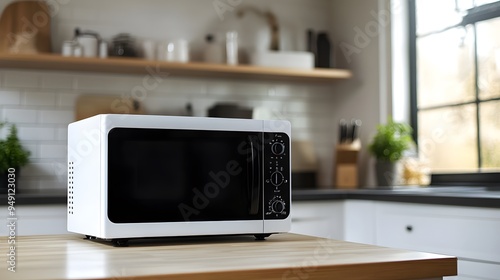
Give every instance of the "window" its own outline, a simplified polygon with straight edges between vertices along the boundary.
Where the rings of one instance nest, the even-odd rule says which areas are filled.
[[[412,0],[410,4],[410,58],[412,81],[412,123],[419,149],[419,154],[428,160],[433,172],[433,182],[466,180],[480,182],[500,183],[500,22],[500,1],[476,0],[442,0],[438,1]]]

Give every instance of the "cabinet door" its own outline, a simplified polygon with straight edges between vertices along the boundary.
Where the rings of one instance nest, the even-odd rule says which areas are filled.
[[[458,261],[459,280],[498,280],[500,277],[500,264],[486,263],[478,262],[463,260]]]
[[[292,227],[291,232],[294,233],[334,239],[343,239],[343,202],[333,201],[309,201],[307,202],[293,202],[292,207]]]
[[[386,246],[452,255],[462,258],[500,263],[500,209],[484,209],[469,207],[418,205],[399,203],[378,203],[376,209],[377,214],[376,227],[376,244]]]
[[[348,200],[344,202],[344,240],[354,242],[368,244],[375,244],[375,214],[376,201]]]

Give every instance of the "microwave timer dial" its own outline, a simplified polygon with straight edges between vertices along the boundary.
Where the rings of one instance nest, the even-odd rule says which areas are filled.
[[[277,171],[271,174],[271,182],[274,186],[278,187],[278,186],[282,185],[283,181],[284,181],[284,177],[282,173],[278,171]]]
[[[285,150],[285,145],[282,143],[277,142],[273,143],[271,147],[271,151],[276,155],[280,155],[284,154]]]
[[[286,208],[285,206],[285,202],[279,197],[274,197],[274,198],[270,203],[270,210],[274,213],[280,214],[284,212]]]

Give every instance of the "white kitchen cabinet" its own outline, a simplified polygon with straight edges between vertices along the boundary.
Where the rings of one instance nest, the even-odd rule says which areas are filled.
[[[457,256],[459,277],[446,277],[447,280],[500,280],[500,209],[471,207],[388,202],[363,200],[346,200],[342,202],[332,201],[295,202],[293,206],[292,225],[292,232],[330,238],[389,247]]]
[[[484,279],[492,280],[496,280],[500,279],[500,264],[496,264],[474,261],[470,261],[459,259],[458,264],[459,273],[460,275],[458,279],[461,280],[486,280]]]
[[[38,205],[34,206],[26,205],[21,205],[19,206],[15,206],[15,216],[11,216],[16,218],[15,223],[16,236],[31,235],[67,234],[68,234],[66,227],[66,205]],[[0,211],[0,219],[5,220],[5,225],[9,224],[12,220],[8,221],[7,219],[12,217],[8,215],[7,206],[5,206],[5,211]],[[0,236],[9,236],[9,230],[8,226],[2,226],[0,229]]]
[[[500,209],[495,209],[468,207],[411,204],[405,203],[375,202],[375,245],[458,256],[459,260],[459,279],[500,279]]]
[[[344,203],[344,217],[343,232],[344,230],[343,239],[347,241],[368,244],[375,244],[375,223],[376,219],[374,210],[376,202],[375,201],[347,200]]]
[[[335,239],[343,239],[343,225],[344,221],[343,216],[343,207],[344,203],[341,201],[301,201],[297,202],[293,202],[291,216],[292,214],[292,227],[291,232],[294,233],[314,236]]]

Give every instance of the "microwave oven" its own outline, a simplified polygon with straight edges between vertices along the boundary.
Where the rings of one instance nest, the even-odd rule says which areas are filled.
[[[85,235],[88,239],[102,239],[111,241],[116,245],[124,245],[131,238],[207,235],[253,234],[258,239],[263,239],[274,233],[289,232],[291,225],[290,209],[291,205],[291,126],[289,121],[140,115],[103,114],[68,124],[68,194],[67,225],[68,231]]]

